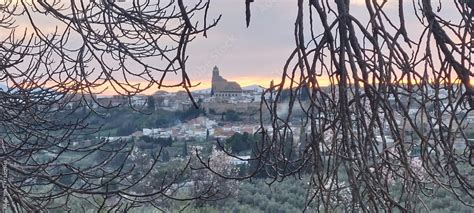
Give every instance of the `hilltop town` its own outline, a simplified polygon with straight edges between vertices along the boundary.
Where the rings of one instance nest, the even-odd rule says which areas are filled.
[[[189,98],[189,94],[183,91],[173,92],[158,91],[150,96],[140,95],[127,98],[122,96],[102,97],[88,97],[95,100],[88,103],[94,108],[101,106],[108,106],[113,107],[130,106],[140,109],[152,110],[159,117],[171,117],[169,122],[162,124],[153,123],[131,126],[125,133],[111,132],[106,136],[110,139],[131,139],[135,137],[171,138],[175,141],[199,142],[206,141],[224,141],[236,134],[256,134],[261,128],[260,115],[262,111],[262,119],[266,120],[265,108],[261,108],[261,99],[269,99],[268,94],[262,97],[264,88],[255,86],[248,88],[242,88],[237,82],[228,80],[220,75],[219,69],[216,65],[212,70],[212,85],[210,89],[193,92],[192,96],[199,106],[198,110]],[[394,97],[390,96],[388,100],[394,110],[397,126],[404,129],[405,143],[416,144],[420,143],[413,129],[404,121],[405,113],[427,128],[429,122],[426,118],[426,114],[419,107],[417,95],[409,98],[403,98],[402,103],[413,102],[407,112],[401,111]],[[294,116],[288,125],[291,130],[295,148],[297,150],[304,146],[311,128],[299,119],[298,113],[302,114],[301,110],[296,109],[292,112]],[[462,124],[467,131],[465,136],[458,134],[453,145],[460,150],[466,148],[465,137],[471,142],[474,137],[474,113],[461,110],[457,112],[460,116],[465,115]],[[384,141],[389,145],[394,144],[394,140],[388,136],[377,135],[376,140],[380,142]],[[446,124],[441,123],[434,126],[435,130],[442,129],[448,131]],[[273,129],[272,125],[268,124],[264,127],[270,135]],[[329,139],[335,136],[328,131],[325,137]],[[169,114],[176,113],[175,117],[182,117],[185,113],[185,119],[174,118]],[[278,113],[287,113],[284,108],[279,109]],[[384,130],[387,134],[390,130],[387,124]],[[442,90],[438,96],[447,96]],[[379,116],[383,116],[383,112],[379,112]],[[71,101],[70,105],[77,104]],[[434,113],[428,109],[428,113]],[[354,119],[358,116],[353,114]],[[319,122],[325,118],[321,117]]]

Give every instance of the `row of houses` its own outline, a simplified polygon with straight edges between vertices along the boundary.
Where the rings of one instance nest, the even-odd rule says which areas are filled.
[[[145,136],[165,138],[172,137],[178,140],[198,140],[221,139],[225,139],[232,136],[236,133],[247,133],[254,134],[258,129],[258,125],[250,124],[230,124],[220,125],[215,121],[203,116],[201,116],[184,123],[168,128],[144,128],[142,132]]]

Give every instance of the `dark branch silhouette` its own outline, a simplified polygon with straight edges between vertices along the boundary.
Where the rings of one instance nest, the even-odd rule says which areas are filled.
[[[9,88],[0,92],[0,211],[31,212],[50,210],[65,211],[81,206],[76,202],[88,202],[89,206],[80,208],[115,211],[125,211],[145,203],[152,205],[167,199],[177,199],[174,192],[179,191],[181,178],[189,169],[189,162],[184,162],[176,172],[161,174],[157,165],[162,149],[154,153],[138,152],[133,142],[96,137],[87,139],[84,135],[92,135],[101,129],[90,125],[86,120],[92,115],[101,113],[91,106],[100,105],[96,97],[104,92],[113,92],[130,98],[146,90],[167,87],[183,87],[187,92],[193,85],[186,71],[187,47],[193,39],[216,25],[220,17],[212,22],[206,20],[210,1],[198,1],[192,4],[181,0],[161,1],[43,1],[6,0],[0,3],[0,81]],[[166,83],[169,75],[177,75],[181,80],[176,83]],[[178,198],[182,200],[191,200],[201,195],[195,193],[195,197]]]
[[[301,178],[304,174],[310,177],[305,211],[351,211],[372,212],[398,210],[404,212],[417,211],[421,206],[426,208],[421,196],[431,196],[438,191],[443,190],[450,192],[464,205],[473,206],[472,155],[474,144],[469,139],[472,135],[472,120],[468,118],[474,106],[471,78],[474,65],[473,55],[474,15],[472,1],[439,1],[421,0],[410,2],[402,1],[365,1],[365,5],[359,8],[359,13],[352,12],[353,7],[350,0],[322,1],[312,0],[308,1],[298,0],[294,32],[295,48],[286,61],[280,81],[267,89],[262,97],[261,118],[269,113],[270,123],[262,119],[260,131],[261,140],[255,148],[249,163],[254,165],[252,172],[246,176],[230,176],[214,172],[224,178],[241,180],[255,178],[259,173],[273,179],[270,184],[291,177]],[[405,17],[408,12],[419,18],[411,21],[423,28],[420,36],[410,31]],[[448,6],[456,10],[455,20],[444,17],[440,12]],[[399,7],[395,17],[387,12],[388,2]],[[202,156],[201,163],[206,166],[210,164]],[[472,199],[460,199],[462,194]],[[405,11],[408,5],[413,11]]]

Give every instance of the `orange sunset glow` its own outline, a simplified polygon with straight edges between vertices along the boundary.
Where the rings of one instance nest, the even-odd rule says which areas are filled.
[[[276,76],[274,77],[240,77],[229,79],[235,81],[243,87],[257,85],[266,88],[268,88],[273,80],[276,85],[281,81],[281,76]],[[108,96],[115,95],[119,94],[114,90],[116,89],[120,90],[116,85],[114,89],[110,83],[105,83],[97,87],[94,87],[93,91],[101,95]],[[176,92],[180,91],[184,91],[184,87],[162,87],[158,89],[157,84],[139,94],[146,95],[151,95],[158,91]],[[195,91],[207,89],[211,88],[212,84],[210,80],[198,80],[190,79],[193,85],[190,89],[190,91]],[[319,86],[323,87],[331,85],[330,79],[326,77],[321,77],[317,79]],[[408,84],[408,80],[405,78],[403,79],[393,80],[392,84],[393,83],[404,84]],[[140,88],[147,83],[143,82],[132,82],[132,84]],[[453,80],[452,84],[458,84],[462,82],[458,79],[453,75]],[[417,78],[411,80],[412,84],[417,84],[421,82],[421,80]],[[471,86],[474,86],[474,79],[470,79]],[[434,83],[433,78],[427,81],[430,83]],[[337,84],[337,80],[333,78],[333,83]],[[289,82],[286,82],[285,86],[289,86]],[[441,84],[445,83],[444,81],[440,81]],[[375,83],[379,82],[377,79]],[[363,84],[359,85],[363,87]]]
[[[254,85],[258,85],[264,87],[268,87],[271,81],[279,78],[261,77],[239,77],[231,80],[238,82],[242,87]],[[161,90],[162,91],[173,92],[182,91],[185,89],[182,87],[162,87],[158,90],[157,86],[154,86],[140,94],[151,95],[157,91]],[[211,88],[211,84],[210,80],[202,80],[202,81],[191,79],[191,81],[194,86],[189,89],[193,91]],[[103,85],[98,88],[96,88],[95,92],[103,91],[100,95],[114,95],[118,94],[114,90],[110,85]],[[141,82],[134,82],[137,86]]]

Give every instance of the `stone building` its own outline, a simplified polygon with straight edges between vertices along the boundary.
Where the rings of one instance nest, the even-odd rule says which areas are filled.
[[[211,96],[218,97],[236,97],[242,95],[242,90],[239,84],[235,82],[229,81],[228,81],[221,76],[220,76],[218,67],[216,65],[213,69],[212,81]]]

